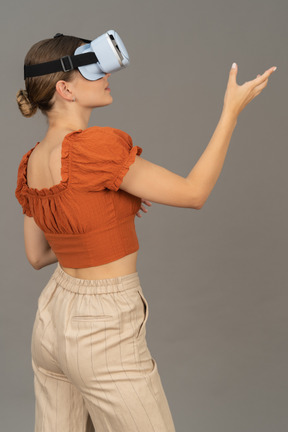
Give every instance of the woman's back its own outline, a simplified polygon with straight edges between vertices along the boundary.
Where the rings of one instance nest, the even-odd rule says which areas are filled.
[[[48,132],[44,138],[37,146],[30,155],[27,166],[27,184],[29,188],[35,188],[39,189],[50,188],[60,183],[62,179],[61,174],[61,159],[62,143],[65,135],[72,131],[68,131],[60,132]],[[88,267],[79,269],[62,266],[63,270],[70,275],[77,278],[86,279],[100,279],[116,277],[136,272],[138,251],[103,265]]]
[[[123,178],[135,160],[136,155],[140,155],[143,149],[138,146],[133,146],[132,139],[127,133],[115,128],[94,126],[86,129],[75,130],[66,134],[56,134],[54,143],[50,137],[38,143],[22,157],[18,170],[16,196],[23,208],[23,213],[29,217],[24,219],[26,244],[26,253],[31,243],[34,250],[37,245],[33,240],[34,232],[37,239],[39,227],[56,256],[59,263],[72,276],[84,279],[101,279],[134,273],[136,269],[137,252],[139,248],[134,222],[135,216],[141,205],[141,198],[119,189]],[[36,252],[32,251],[28,255],[33,263]]]
[[[46,188],[50,188],[61,182],[61,155],[62,143],[64,136],[70,132],[68,131],[59,139],[46,136],[32,152],[27,165],[27,187],[41,189]]]

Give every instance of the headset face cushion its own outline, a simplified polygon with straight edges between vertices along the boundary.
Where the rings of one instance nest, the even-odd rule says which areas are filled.
[[[77,67],[82,76],[88,80],[89,80],[93,81],[101,78],[105,76],[105,73],[102,72],[100,68],[98,63],[94,63],[86,66]],[[85,53],[94,51],[91,49],[91,45],[90,43],[81,46],[76,49],[74,55],[82,54]]]
[[[105,76],[105,74],[117,71],[125,67],[129,64],[129,55],[119,35],[114,30],[110,30],[94,40],[90,43],[78,47],[75,51],[74,55],[91,52],[94,52],[98,59],[98,62],[85,66],[78,67],[78,69],[84,78],[92,81],[97,80]]]

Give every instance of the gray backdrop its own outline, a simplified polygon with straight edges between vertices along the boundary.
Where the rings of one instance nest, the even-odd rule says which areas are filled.
[[[57,264],[35,271],[28,262],[24,248],[22,210],[14,195],[18,165],[22,156],[44,137],[47,125],[41,113],[30,119],[22,118],[15,101],[16,92],[23,87],[23,58],[33,43],[59,32],[92,39],[110,29],[118,30],[132,59],[129,68],[110,77],[113,105],[93,111],[90,125],[111,126],[125,130],[143,150],[142,157],[184,176],[188,174],[203,152],[211,137],[220,117],[229,71],[233,61],[238,63],[238,84],[242,84],[274,65],[278,66],[264,91],[246,107],[239,117],[221,175],[207,202],[200,211],[152,204],[147,215],[135,219],[140,246],[137,269],[150,310],[147,326],[148,347],[156,360],[175,423],[177,432],[287,432],[288,419],[287,338],[287,127],[287,0],[248,0],[177,0],[66,1],[10,0],[1,5],[1,200],[1,430],[31,432],[34,424],[34,400],[30,345],[38,298]]]

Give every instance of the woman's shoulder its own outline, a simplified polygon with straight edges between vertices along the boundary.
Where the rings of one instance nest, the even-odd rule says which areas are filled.
[[[88,157],[94,159],[97,154],[100,158],[108,154],[110,155],[132,150],[133,144],[132,139],[130,135],[122,130],[116,128],[105,126],[102,127],[98,126],[93,126],[83,130],[81,129],[67,135],[65,138],[64,149],[73,154],[75,160],[79,161]]]
[[[72,140],[76,138],[77,140],[93,138],[94,137],[106,137],[111,139],[116,138],[122,138],[126,139],[131,140],[131,136],[126,132],[120,129],[108,126],[91,126],[91,127],[84,129],[79,129],[68,134],[67,134],[65,138],[69,140]]]
[[[136,154],[140,155],[143,149],[135,145],[133,148],[132,140],[129,134],[117,128],[93,126],[69,136],[74,139],[69,146],[65,146],[71,160],[70,165],[70,183],[76,188],[80,187],[88,191],[94,191],[101,190],[106,188],[114,190],[118,190],[123,176],[135,159]]]

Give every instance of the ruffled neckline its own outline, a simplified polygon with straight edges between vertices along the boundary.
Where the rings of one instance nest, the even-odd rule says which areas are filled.
[[[19,180],[17,190],[30,195],[39,197],[57,194],[67,189],[69,180],[69,137],[74,134],[83,132],[82,128],[69,133],[65,135],[62,141],[61,154],[61,182],[48,188],[44,188],[40,189],[29,187],[27,184],[27,171],[28,161],[31,154],[34,150],[41,142],[37,142],[36,145],[25,154],[22,159],[20,169],[21,174]]]

